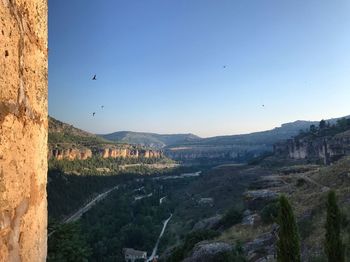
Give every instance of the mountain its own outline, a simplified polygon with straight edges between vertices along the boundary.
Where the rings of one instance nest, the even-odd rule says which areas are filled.
[[[62,122],[54,118],[49,116],[49,129],[48,140],[49,144],[60,143],[73,143],[79,145],[103,144],[108,143],[112,142],[96,135],[77,128],[72,125]]]
[[[115,132],[110,134],[100,135],[99,136],[105,139],[116,142],[123,143],[127,143],[136,145],[140,145],[148,147],[157,148],[159,149],[167,146],[200,140],[201,138],[192,134],[163,134],[147,133],[139,132],[123,131]]]
[[[146,148],[139,145],[131,145],[125,142],[123,144],[110,141],[102,137],[95,135],[74,127],[74,126],[64,123],[49,116],[49,133],[48,138],[49,150],[48,154],[49,158],[54,158],[58,160],[66,159],[73,160],[77,159],[84,160],[96,156],[104,158],[151,159],[159,159],[163,157],[163,153],[159,150]]]

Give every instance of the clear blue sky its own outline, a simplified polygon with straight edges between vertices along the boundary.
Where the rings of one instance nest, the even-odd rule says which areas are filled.
[[[344,0],[128,0],[49,0],[49,114],[59,119],[94,133],[105,133],[123,130],[169,133],[194,133],[203,137],[218,135],[243,133],[267,129],[298,119],[317,120],[350,114],[350,1]],[[97,81],[90,80],[97,73]],[[92,112],[96,112],[96,116],[92,118]]]

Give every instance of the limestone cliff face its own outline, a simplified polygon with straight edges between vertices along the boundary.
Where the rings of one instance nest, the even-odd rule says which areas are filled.
[[[88,148],[78,148],[71,144],[71,147],[61,148],[56,147],[52,147],[49,151],[48,157],[60,160],[66,159],[67,160],[85,160],[94,156],[98,156],[104,158],[162,158],[163,156],[162,151],[158,150],[141,149],[130,146],[108,146],[110,145],[100,146],[99,148],[92,150]]]
[[[290,139],[284,142],[279,143],[274,146],[274,152],[279,155],[283,155],[287,156],[292,159],[306,159],[314,161],[317,160],[322,160],[326,164],[333,162],[346,155],[350,155],[350,130],[332,137],[322,137],[310,139],[311,138],[296,138]]]
[[[81,160],[85,160],[92,157],[92,152],[91,150],[86,148],[86,149],[69,148],[67,149],[53,149],[49,151],[49,158],[54,158],[58,160],[64,160],[62,159],[73,160],[77,160],[75,159]]]
[[[0,262],[22,261],[26,262],[39,261],[46,262],[47,222],[46,179],[47,173],[47,140],[48,136],[47,121],[47,0],[0,0],[0,7]]]
[[[213,146],[188,146],[178,147],[166,148],[164,154],[168,157],[175,160],[186,161],[195,161],[199,159],[206,159],[210,160],[217,159],[221,159],[232,160],[247,153],[248,152],[254,155],[258,156],[261,152],[266,151],[270,151],[273,149],[268,146],[262,145],[251,145],[247,146],[241,145],[217,145]]]
[[[158,150],[139,149],[135,148],[104,148],[101,152],[101,156],[104,158],[155,158],[159,158],[163,157],[162,151]]]

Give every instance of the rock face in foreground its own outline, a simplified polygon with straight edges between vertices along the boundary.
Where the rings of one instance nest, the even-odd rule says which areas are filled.
[[[0,5],[0,133],[0,262],[21,262],[46,261],[47,223],[46,181],[47,171],[47,78],[47,1],[41,0],[1,0]]]

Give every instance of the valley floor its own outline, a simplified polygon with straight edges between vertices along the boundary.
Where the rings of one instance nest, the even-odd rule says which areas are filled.
[[[274,204],[279,194],[286,194],[290,200],[297,218],[302,244],[303,261],[324,261],[323,249],[325,214],[325,201],[327,192],[332,188],[336,191],[344,217],[344,243],[349,240],[350,194],[350,158],[344,158],[331,166],[307,165],[298,165],[286,162],[284,166],[271,165],[272,161],[263,161],[257,165],[225,165],[206,170],[194,176],[172,176],[179,179],[161,179],[164,174],[157,179],[153,177],[145,177],[129,180],[120,185],[120,190],[111,193],[109,197],[100,202],[83,215],[79,222],[90,251],[89,261],[121,261],[123,248],[132,248],[147,251],[150,256],[160,233],[164,222],[172,213],[171,218],[159,243],[158,253],[161,261],[216,261],[212,254],[233,249],[239,243],[243,245],[244,254],[249,261],[275,261],[276,226],[272,217]],[[176,257],[172,254],[181,250],[180,255]]]

